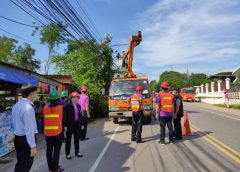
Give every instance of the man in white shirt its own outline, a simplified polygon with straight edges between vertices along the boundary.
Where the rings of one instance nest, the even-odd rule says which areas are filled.
[[[34,108],[33,107],[33,100],[34,100],[36,96],[36,92],[37,88],[34,85],[30,84],[24,84],[21,88],[23,98],[13,106],[12,113],[13,124],[15,137],[14,142],[14,143],[16,149],[17,161],[14,172],[29,172],[33,163],[34,157],[37,153],[35,137],[35,134],[38,133],[37,128]]]

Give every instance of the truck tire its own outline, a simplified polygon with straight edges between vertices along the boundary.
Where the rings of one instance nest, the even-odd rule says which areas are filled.
[[[114,124],[118,124],[118,118],[113,118],[113,122]]]

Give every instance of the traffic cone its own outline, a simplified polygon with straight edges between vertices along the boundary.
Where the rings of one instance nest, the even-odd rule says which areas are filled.
[[[186,136],[191,136],[192,135],[189,122],[188,118],[188,114],[185,110],[184,115],[183,130],[183,135]]]

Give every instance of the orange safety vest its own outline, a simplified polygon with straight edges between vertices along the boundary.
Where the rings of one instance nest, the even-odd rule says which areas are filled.
[[[131,103],[132,111],[136,112],[140,110],[141,110],[141,100],[138,98],[137,97],[135,94],[134,95],[131,99]]]
[[[63,113],[63,106],[61,105],[57,105],[59,106],[53,107],[45,106],[43,110],[44,124],[44,132],[45,136],[55,136],[59,135],[62,131],[62,127]]]
[[[166,112],[173,112],[173,98],[174,98],[172,94],[168,92],[161,92],[160,94],[159,92],[160,99],[160,103],[161,111]]]

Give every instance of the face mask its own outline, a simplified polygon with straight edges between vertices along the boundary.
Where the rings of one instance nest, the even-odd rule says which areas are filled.
[[[37,94],[35,94],[35,98],[34,96],[33,101],[36,101],[37,99]]]

